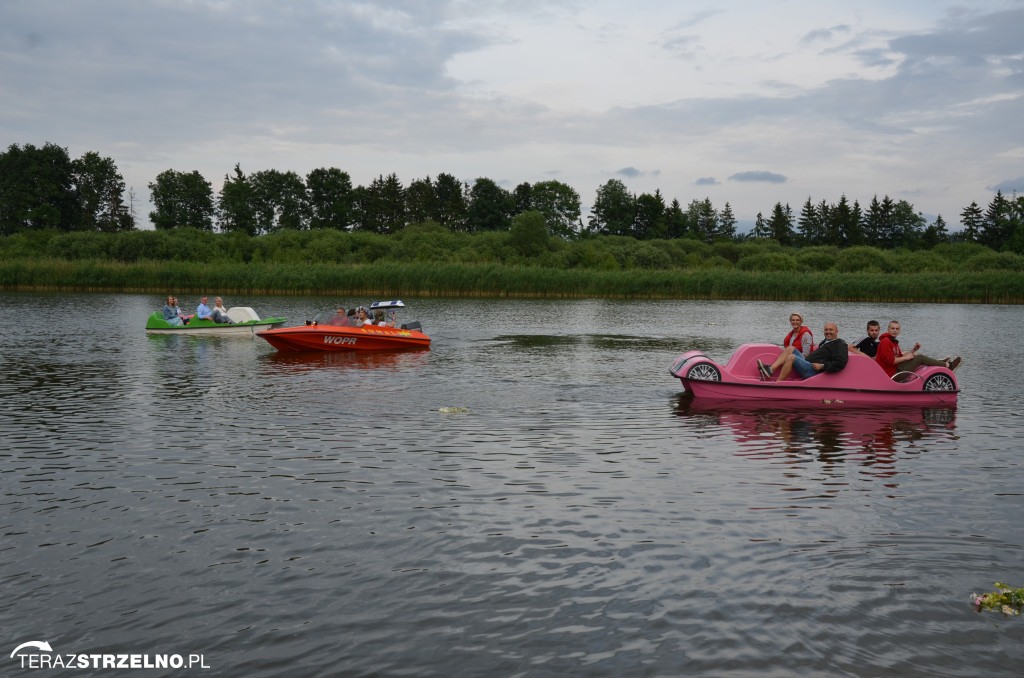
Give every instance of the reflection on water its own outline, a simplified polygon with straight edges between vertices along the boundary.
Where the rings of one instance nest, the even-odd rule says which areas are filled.
[[[429,360],[429,352],[424,349],[409,349],[407,350],[372,351],[299,352],[283,351],[265,354],[260,359],[276,373],[283,374],[299,374],[327,369],[342,372],[349,370],[389,370],[422,369]]]
[[[963,392],[957,409],[806,409],[709,405],[687,397],[667,371],[677,354],[695,347],[724,362],[740,342],[775,340],[791,305],[759,302],[680,302],[420,299],[414,305],[434,341],[428,352],[279,353],[259,338],[145,336],[142,324],[160,295],[0,295],[0,517],[1,622],[11,647],[34,638],[59,641],[61,652],[203,652],[217,676],[389,676],[1015,676],[1022,657],[1024,624],[985,619],[970,611],[968,595],[1021,572],[1023,389],[1015,372],[993,358],[970,360],[960,371]],[[850,327],[868,317],[899,317],[912,335],[936,336],[951,352],[997,356],[994,343],[1024,325],[1024,309],[804,304],[800,310]],[[266,314],[302,318],[341,299],[268,297],[240,300]],[[125,317],[98,327],[91,318],[96,307],[125,308]],[[23,319],[42,316],[63,320],[39,325]]]
[[[908,471],[899,469],[900,460],[910,460],[934,445],[956,441],[956,408],[914,407],[859,408],[831,407],[818,405],[807,407],[739,404],[696,398],[687,392],[677,397],[676,412],[686,427],[706,430],[711,427],[728,434],[737,445],[736,456],[788,466],[812,461],[820,463],[823,474],[831,478],[848,476],[844,466],[860,466],[859,479],[883,479],[888,487],[899,486],[894,477]]]

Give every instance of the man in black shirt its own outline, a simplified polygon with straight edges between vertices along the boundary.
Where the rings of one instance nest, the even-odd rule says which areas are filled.
[[[865,355],[875,359],[879,343],[880,325],[877,320],[872,320],[867,323],[867,336],[852,344],[848,347],[850,352]]]
[[[760,360],[756,360],[762,380],[771,381],[775,367],[781,367],[777,381],[783,381],[794,369],[803,380],[824,372],[839,372],[847,365],[849,352],[847,343],[838,337],[837,323],[829,322],[824,325],[824,340],[806,358],[797,351],[789,352],[783,351],[771,366],[766,365]]]

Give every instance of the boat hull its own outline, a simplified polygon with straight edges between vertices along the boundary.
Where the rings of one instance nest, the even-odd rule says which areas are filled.
[[[430,348],[430,337],[417,330],[382,327],[363,328],[322,325],[308,325],[257,332],[257,336],[263,338],[280,351],[337,351],[419,349]]]
[[[785,381],[762,381],[757,370],[757,359],[770,365],[782,350],[771,344],[746,344],[739,348],[726,365],[719,365],[699,351],[692,351],[679,356],[670,370],[696,398],[734,403],[756,403],[790,401],[808,404],[873,406],[894,404],[925,407],[955,405],[959,391],[955,374],[944,367],[923,367],[912,373],[902,373],[900,382],[892,380],[874,360],[866,356],[851,354],[848,365],[840,372],[819,374],[803,380],[793,372]]]
[[[258,320],[250,320],[234,323],[218,323],[193,317],[187,325],[176,326],[170,325],[165,321],[160,313],[153,313],[147,322],[145,330],[147,334],[211,336],[244,336],[253,337],[258,331],[281,327],[286,323],[286,318],[269,318]]]

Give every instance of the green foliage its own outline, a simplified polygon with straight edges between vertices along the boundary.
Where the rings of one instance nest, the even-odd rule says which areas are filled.
[[[27,143],[24,147],[13,144],[0,154],[0,235],[8,235],[26,229],[53,229],[70,232],[80,227],[82,211],[81,198],[74,184],[74,165],[66,149],[48,142],[41,149]]]
[[[170,169],[161,173],[148,185],[154,209],[149,215],[151,221],[157,229],[170,229],[178,227],[186,227],[208,231],[213,229],[214,208],[212,186],[196,171],[185,173]]]
[[[539,211],[529,211],[519,214],[513,218],[510,232],[509,243],[522,257],[534,257],[539,255],[547,249],[547,242],[550,237],[547,222],[544,215]]]
[[[871,247],[860,246],[841,251],[836,258],[836,270],[843,272],[883,272],[892,270],[891,263],[884,252]]]
[[[800,270],[809,271],[828,271],[835,267],[839,248],[832,246],[820,246],[800,249],[796,255],[796,262]]]
[[[943,243],[936,246],[930,251],[941,256],[949,262],[953,264],[960,264],[976,254],[992,251],[984,246],[974,242],[963,241],[954,243]]]
[[[981,252],[970,257],[962,264],[965,271],[990,271],[995,270],[1018,271],[1024,271],[1024,256],[1009,252],[993,252],[989,250]]]
[[[373,271],[382,284],[395,274],[404,281],[410,270],[438,269],[476,271],[486,268],[488,281],[500,273],[503,281],[497,288],[490,282],[444,282],[431,274],[420,291],[432,294],[451,289],[460,293],[511,293],[514,289],[546,294],[688,296],[694,289],[678,280],[718,276],[711,293],[726,298],[773,298],[1015,302],[1024,297],[1024,255],[994,251],[973,243],[944,244],[932,250],[895,250],[886,252],[869,247],[842,249],[832,246],[797,249],[785,248],[772,240],[707,244],[693,239],[637,240],[628,236],[593,236],[569,241],[546,234],[543,217],[535,211],[516,216],[509,232],[456,233],[433,221],[411,225],[392,235],[332,229],[302,230],[285,229],[263,236],[250,237],[241,232],[218,233],[190,228],[110,233],[94,232],[25,231],[0,238],[0,257],[9,280],[33,280],[37,273],[46,285],[115,286],[160,288],[182,263],[194,264],[221,289],[311,290],[334,289],[326,282],[337,277],[333,269]],[[597,274],[621,274],[618,288],[576,284]],[[320,270],[315,282],[296,283],[305,268]],[[567,291],[540,281],[575,280]],[[345,284],[364,289],[377,287],[345,277]],[[138,280],[124,273],[125,267],[141,266]],[[220,277],[229,269],[238,279]]]
[[[739,262],[742,250],[738,244],[727,240],[713,242],[712,249],[715,256],[719,256],[734,263]]]
[[[611,253],[595,251],[594,267],[549,268],[491,263],[400,262],[382,258],[372,264],[338,264],[259,262],[244,263],[225,261],[210,263],[175,261],[124,263],[92,260],[40,259],[0,260],[0,287],[163,292],[170,288],[183,295],[214,289],[231,293],[430,295],[464,296],[469,295],[656,298],[761,299],[827,301],[843,300],[1011,303],[1024,303],[1024,273],[1001,271],[975,273],[871,274],[803,273],[795,271],[744,271],[714,268],[715,259],[708,260],[712,267],[685,271],[621,269]]]
[[[896,271],[907,273],[916,273],[932,271],[949,271],[953,268],[948,260],[939,254],[929,251],[918,251],[894,250],[890,255],[890,259]]]
[[[672,258],[668,253],[649,242],[641,242],[634,250],[631,257],[633,267],[645,269],[669,269],[672,265]]]
[[[780,253],[764,253],[746,256],[738,261],[737,268],[743,271],[794,271],[798,269],[797,261],[791,255]]]

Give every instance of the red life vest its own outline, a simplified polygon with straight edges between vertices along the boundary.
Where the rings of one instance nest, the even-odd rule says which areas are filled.
[[[804,325],[799,328],[791,331],[784,339],[784,347],[789,347],[791,342],[795,349],[805,354],[803,343],[804,335],[807,335],[808,347],[807,353],[814,350],[813,335],[811,331]],[[797,335],[795,339],[793,338],[794,332]]]

